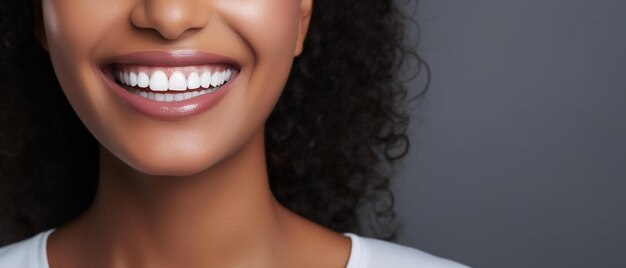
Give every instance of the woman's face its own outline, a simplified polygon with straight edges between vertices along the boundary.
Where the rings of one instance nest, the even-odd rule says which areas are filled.
[[[106,149],[130,166],[142,172],[155,175],[189,175],[197,173],[225,159],[239,150],[253,137],[263,132],[263,125],[282,91],[294,57],[300,53],[312,6],[311,0],[42,0],[45,40],[56,73],[65,94],[76,112],[90,131]]]

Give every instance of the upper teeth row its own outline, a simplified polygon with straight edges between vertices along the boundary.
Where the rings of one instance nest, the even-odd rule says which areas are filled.
[[[200,74],[197,72],[191,72],[186,78],[184,73],[180,71],[174,71],[168,78],[165,72],[159,70],[154,72],[150,76],[145,72],[141,71],[137,72],[131,72],[120,70],[118,71],[117,76],[118,81],[128,86],[137,86],[141,88],[149,88],[153,91],[165,91],[169,90],[174,91],[183,91],[189,89],[207,88],[220,86],[229,81],[233,73],[231,69],[225,69],[227,70],[213,72],[205,71]]]

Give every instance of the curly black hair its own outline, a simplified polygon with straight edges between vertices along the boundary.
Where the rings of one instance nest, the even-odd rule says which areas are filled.
[[[409,89],[397,78],[404,61],[414,61],[416,76],[420,67],[427,66],[404,39],[406,25],[416,25],[390,0],[315,0],[313,16],[303,53],[295,61],[284,92],[266,124],[266,146],[271,189],[280,203],[309,219],[339,232],[361,232],[366,229],[379,238],[392,239],[398,229],[393,208],[394,200],[390,187],[391,164],[405,155],[409,146],[406,130],[408,115],[406,109],[407,95],[420,96],[426,88]],[[33,31],[35,22],[40,16],[30,1],[11,0],[0,5],[0,117],[0,244],[6,244],[24,238],[37,232],[64,224],[84,211],[92,203],[97,185],[98,161],[98,144],[76,116],[63,94],[53,71],[49,56],[37,42]]]

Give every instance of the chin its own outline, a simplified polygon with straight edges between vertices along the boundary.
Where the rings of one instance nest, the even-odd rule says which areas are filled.
[[[137,154],[133,154],[127,157],[121,156],[116,156],[122,163],[141,173],[152,176],[168,176],[177,177],[192,176],[203,172],[219,163],[221,159],[216,155],[205,152],[200,156],[197,151],[189,152],[178,150],[170,153],[158,152],[160,153],[141,151]]]
[[[197,165],[177,165],[157,163],[147,165],[135,166],[133,168],[141,173],[153,176],[176,177],[181,177],[192,176],[200,173],[206,170],[210,164],[204,165],[199,164]]]

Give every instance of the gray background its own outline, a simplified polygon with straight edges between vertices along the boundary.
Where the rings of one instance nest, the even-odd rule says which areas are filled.
[[[484,0],[472,1],[450,0],[420,0],[416,17],[422,29],[419,49],[432,68],[432,84],[422,105],[412,104],[413,120],[410,128],[412,147],[395,183],[399,217],[404,226],[399,242],[476,267],[626,267],[626,0],[524,0]]]

